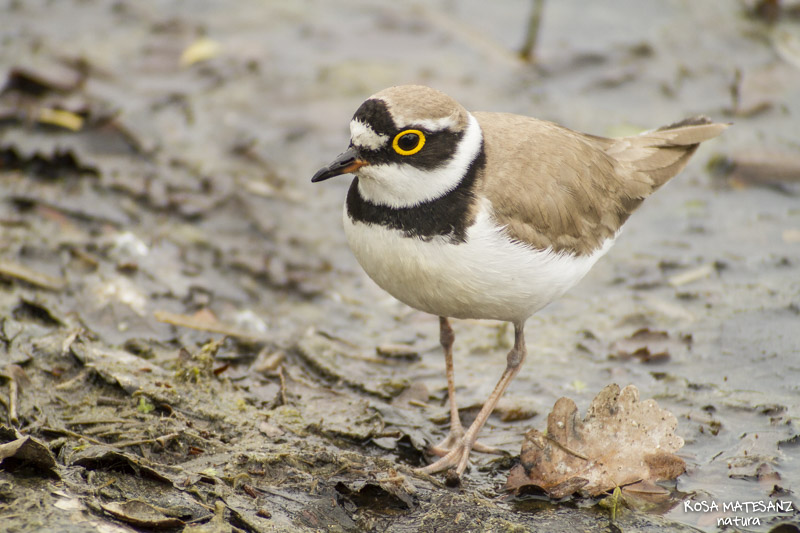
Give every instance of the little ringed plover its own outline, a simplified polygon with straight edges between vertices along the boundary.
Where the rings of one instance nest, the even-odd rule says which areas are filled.
[[[610,248],[624,223],[645,198],[684,168],[699,143],[719,135],[727,126],[699,116],[635,136],[612,139],[579,133],[549,122],[507,113],[469,112],[451,97],[429,87],[409,85],[388,88],[368,98],[357,110],[350,123],[351,138],[349,148],[312,177],[314,183],[347,173],[355,174],[346,198],[343,220],[347,241],[363,269],[379,286],[409,306],[440,317],[440,339],[445,355],[451,423],[448,437],[430,451],[441,458],[420,470],[426,474],[446,470],[456,480],[468,466],[470,451],[495,451],[476,441],[479,432],[526,357],[524,325],[528,317],[573,287]],[[460,421],[455,396],[452,350],[454,335],[449,322],[449,317],[509,321],[516,331],[505,371],[469,429],[465,431]]]

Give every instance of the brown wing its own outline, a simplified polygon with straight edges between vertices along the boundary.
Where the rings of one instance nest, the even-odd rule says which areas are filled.
[[[638,136],[610,139],[581,134],[552,123],[518,115],[494,113],[474,113],[483,130],[488,169],[479,193],[491,202],[495,218],[513,238],[541,249],[551,247],[556,251],[577,251],[578,255],[590,254],[616,233],[642,200],[682,169],[700,142],[717,136],[727,125],[710,123],[706,118],[692,119]]]

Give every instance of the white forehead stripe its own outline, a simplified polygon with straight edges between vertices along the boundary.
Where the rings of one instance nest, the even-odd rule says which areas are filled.
[[[417,126],[432,132],[442,131],[446,129],[454,129],[458,124],[457,117],[453,115],[436,119],[418,119],[407,121],[398,120],[399,123],[403,124],[407,124],[410,126]]]
[[[388,136],[376,133],[372,127],[357,119],[350,121],[351,141],[355,146],[374,150],[378,149],[388,142]]]

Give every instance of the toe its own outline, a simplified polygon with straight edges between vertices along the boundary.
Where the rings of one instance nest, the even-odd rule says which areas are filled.
[[[460,463],[463,454],[465,450],[463,446],[458,446],[450,451],[435,462],[425,467],[417,469],[418,473],[428,474],[432,474],[447,470],[456,466]]]
[[[486,445],[480,442],[476,441],[472,447],[473,450],[478,452],[499,455],[506,455],[506,452],[498,448]]]

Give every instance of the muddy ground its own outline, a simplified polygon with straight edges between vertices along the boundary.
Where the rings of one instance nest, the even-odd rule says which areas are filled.
[[[343,2],[0,0],[0,361],[0,444],[0,529],[11,531],[376,531],[717,531],[790,531],[798,513],[720,510],[730,502],[798,502],[800,461],[800,10],[790,2],[547,2],[532,65],[518,58],[531,8],[529,1],[396,3],[347,0]],[[441,88],[472,109],[523,112],[599,135],[625,135],[700,113],[735,124],[722,137],[703,145],[686,171],[643,205],[610,252],[578,287],[528,321],[529,360],[483,432],[483,440],[510,453],[506,458],[478,454],[460,488],[410,472],[425,461],[424,449],[447,433],[446,391],[436,318],[409,309],[382,292],[362,273],[346,247],[339,218],[348,178],[311,186],[310,175],[346,147],[348,120],[362,99],[387,86],[411,81]],[[528,428],[541,429],[556,398],[570,396],[581,409],[608,383],[631,384],[677,416],[688,472],[666,486],[671,497],[654,504],[631,498],[612,513],[596,497],[551,501],[544,495],[509,496],[503,486]],[[466,421],[485,398],[502,370],[512,331],[501,323],[456,322],[457,395]],[[750,519],[745,527],[717,525],[725,517]],[[655,335],[652,345],[636,345],[640,329]]]

